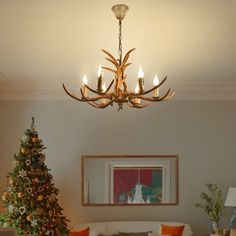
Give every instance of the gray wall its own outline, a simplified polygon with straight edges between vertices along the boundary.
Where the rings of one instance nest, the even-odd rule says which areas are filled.
[[[97,110],[75,102],[1,102],[0,107],[0,176],[2,177],[10,170],[14,152],[18,151],[19,141],[24,131],[30,124],[30,117],[35,115],[37,128],[41,137],[48,148],[46,152],[47,156],[46,161],[54,176],[56,185],[60,190],[60,200],[66,214],[71,220],[73,224],[89,221],[118,220],[159,220],[180,221],[190,223],[197,236],[204,235],[208,232],[210,223],[206,215],[201,210],[194,207],[195,203],[199,201],[199,194],[204,188],[204,184],[208,182],[217,183],[221,188],[225,197],[228,186],[236,186],[236,102],[171,102],[154,105],[144,111],[127,109],[118,113],[115,109]],[[180,178],[179,185],[180,201],[178,206],[120,207],[81,207],[80,198],[80,154],[178,154]],[[231,209],[227,209],[223,222],[228,222]]]
[[[89,199],[89,203],[105,203],[105,160],[95,159],[84,160],[84,174],[85,178],[89,181],[88,191]]]

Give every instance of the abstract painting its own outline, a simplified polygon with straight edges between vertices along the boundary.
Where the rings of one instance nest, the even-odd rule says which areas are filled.
[[[117,204],[143,204],[162,203],[162,189],[163,167],[143,167],[137,166],[139,167],[114,167],[113,170],[113,202]]]

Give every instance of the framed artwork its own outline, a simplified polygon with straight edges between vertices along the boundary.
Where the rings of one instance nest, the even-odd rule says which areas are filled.
[[[83,206],[94,206],[115,205],[119,206],[124,205],[176,205],[178,202],[178,155],[94,155],[87,155],[81,157],[81,179],[82,193],[81,197]]]
[[[113,182],[114,180],[113,187],[113,203],[117,204],[124,203],[130,203],[128,204],[136,203],[134,204],[141,203],[162,203],[162,179],[163,167],[149,167],[114,167],[113,172]]]

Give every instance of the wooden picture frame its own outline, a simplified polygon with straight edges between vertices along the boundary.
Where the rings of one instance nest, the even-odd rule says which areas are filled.
[[[175,155],[82,155],[81,158],[81,202],[82,206],[90,207],[97,206],[171,206],[178,205],[179,201],[179,170],[179,163],[178,155],[173,154]],[[109,203],[98,203],[94,203],[89,201],[89,199],[85,199],[85,193],[87,197],[89,195],[87,187],[89,186],[85,186],[85,179],[88,183],[88,179],[85,176],[85,164],[86,160],[99,159],[111,159],[120,160],[125,158],[139,160],[142,158],[143,160],[148,159],[156,159],[154,158],[167,160],[170,159],[175,159],[175,177],[174,175],[175,181],[175,202],[155,203],[134,203],[130,204],[126,203]],[[109,185],[110,187],[110,182]],[[86,191],[85,188],[86,187]]]

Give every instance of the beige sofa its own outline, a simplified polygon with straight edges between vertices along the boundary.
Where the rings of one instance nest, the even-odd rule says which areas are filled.
[[[88,227],[90,228],[90,236],[96,236],[100,233],[107,234],[107,235],[112,234],[116,232],[146,232],[150,231],[154,232],[154,235],[160,233],[162,224],[173,226],[185,225],[184,231],[182,236],[192,236],[193,234],[190,225],[185,223],[171,222],[150,221],[115,221],[111,222],[106,222],[88,223],[80,224],[75,227],[75,231],[83,228]]]

